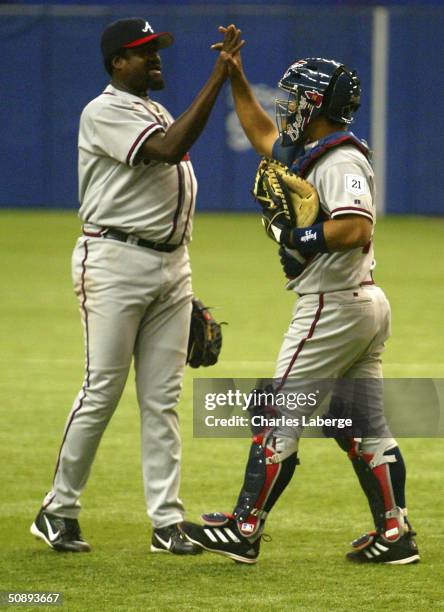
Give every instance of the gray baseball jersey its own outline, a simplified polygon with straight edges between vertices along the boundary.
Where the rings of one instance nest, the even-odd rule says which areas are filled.
[[[319,194],[322,209],[329,218],[336,219],[342,215],[355,214],[366,217],[374,224],[376,220],[374,174],[371,166],[365,156],[352,144],[333,149],[322,157],[306,177],[316,188]],[[287,287],[301,294],[336,291],[342,290],[371,282],[371,272],[375,266],[372,242],[365,247],[341,252],[318,254],[308,265],[301,275],[288,283]]]
[[[181,163],[175,165],[154,161],[148,162],[139,159],[137,154],[146,139],[156,132],[166,130],[173,120],[169,112],[161,105],[147,98],[143,99],[109,85],[102,94],[88,104],[81,115],[79,137],[79,181],[80,217],[87,231],[93,232],[99,227],[112,227],[154,242],[177,244],[186,244],[190,241],[197,186],[192,164],[187,154]]]

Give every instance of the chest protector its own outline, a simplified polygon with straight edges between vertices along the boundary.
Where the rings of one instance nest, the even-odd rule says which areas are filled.
[[[295,150],[296,155],[291,163],[289,164],[292,171],[305,178],[312,168],[323,156],[334,148],[346,145],[354,145],[369,161],[371,158],[371,152],[365,141],[359,139],[351,132],[340,131],[331,134],[319,140],[315,146],[298,156],[300,149]]]

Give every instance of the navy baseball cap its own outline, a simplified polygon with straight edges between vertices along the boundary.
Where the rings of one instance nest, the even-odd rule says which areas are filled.
[[[170,46],[174,41],[173,37],[170,33],[166,32],[155,33],[151,25],[147,20],[140,18],[130,18],[118,20],[108,25],[103,32],[101,40],[101,48],[102,54],[105,60],[122,48],[129,48],[139,46],[155,40],[159,49]]]

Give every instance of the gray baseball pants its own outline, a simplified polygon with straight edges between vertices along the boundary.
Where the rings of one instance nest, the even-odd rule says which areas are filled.
[[[343,382],[348,379],[382,379],[381,359],[385,342],[390,335],[391,317],[389,302],[380,288],[373,285],[339,291],[301,296],[296,303],[291,321],[279,353],[274,378],[278,381],[283,381],[282,392],[311,392],[320,389],[320,401],[327,392],[332,390],[332,380],[341,379],[333,388],[335,394],[348,393],[352,387]],[[373,430],[379,432],[382,437],[391,437],[384,419],[381,386],[376,382],[372,385],[365,384],[365,403],[358,407],[371,421]],[[301,437],[303,427],[284,427],[277,430],[276,436],[295,438]],[[288,417],[310,417],[316,408],[308,405],[293,412],[283,411]],[[377,437],[363,441],[364,447],[373,448],[379,444]],[[354,387],[359,394],[359,385]]]
[[[140,410],[142,469],[148,513],[154,528],[160,528],[183,520],[184,509],[179,495],[181,445],[176,407],[179,399],[186,359],[192,296],[191,273],[187,248],[182,246],[172,253],[160,252],[111,239],[80,237],[75,247],[72,260],[73,284],[79,300],[84,330],[86,360],[84,382],[67,420],[56,468],[52,491],[46,496],[44,505],[49,513],[76,519],[80,510],[79,497],[86,484],[100,440],[123,392],[133,357],[135,366],[137,396]]]

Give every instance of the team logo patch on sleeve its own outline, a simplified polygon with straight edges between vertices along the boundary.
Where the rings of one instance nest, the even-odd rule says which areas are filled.
[[[345,174],[345,191],[352,194],[356,196],[363,195],[367,193],[367,185],[365,177],[361,175],[349,174]]]

